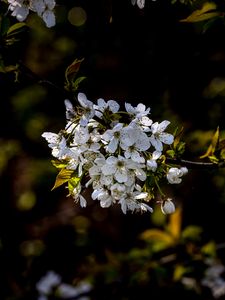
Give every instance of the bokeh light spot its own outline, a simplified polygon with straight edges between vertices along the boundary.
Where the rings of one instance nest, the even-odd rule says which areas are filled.
[[[78,27],[84,25],[87,19],[87,15],[85,10],[81,7],[73,7],[68,13],[68,19],[71,24]]]

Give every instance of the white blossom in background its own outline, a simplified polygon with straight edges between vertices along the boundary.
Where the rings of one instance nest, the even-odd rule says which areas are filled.
[[[91,198],[99,203],[103,209],[114,205],[119,204],[123,213],[139,211],[140,212],[152,212],[152,208],[148,205],[149,201],[155,197],[155,189],[161,193],[159,186],[161,180],[166,178],[169,184],[177,184],[182,182],[181,177],[187,173],[187,167],[178,168],[166,163],[164,149],[170,147],[174,140],[173,134],[165,132],[170,123],[170,121],[154,122],[149,118],[150,108],[141,103],[135,106],[125,102],[125,111],[121,111],[119,103],[114,100],[105,101],[102,97],[98,99],[96,104],[89,100],[84,93],[77,93],[78,107],[74,107],[69,99],[65,99],[67,125],[58,134],[44,131],[43,135],[52,151],[52,156],[58,160],[54,163],[60,165],[62,182],[56,186],[68,181],[68,192],[81,207],[87,207],[87,202],[83,193],[86,188],[91,188]],[[163,200],[161,210],[166,214],[174,212],[175,207],[171,199]],[[64,172],[68,179],[64,180]]]
[[[56,4],[54,0],[8,0],[9,6],[9,10],[12,11],[12,16],[16,17],[18,21],[22,22],[23,21],[28,17],[30,11],[36,12],[38,16],[41,17],[47,27],[53,27],[56,23],[54,11],[55,5]]]
[[[209,267],[206,269],[204,278],[202,280],[202,285],[207,287],[211,290],[213,297],[217,299],[225,295],[225,279],[223,278],[223,274],[225,271],[225,266],[222,264],[218,262],[212,261],[213,262],[209,262]]]
[[[90,300],[90,297],[86,296],[92,289],[92,285],[88,282],[84,281],[80,282],[75,286],[62,282],[62,280],[61,276],[53,271],[48,271],[45,276],[42,277],[36,284],[36,289],[39,295],[38,300],[47,300],[52,296],[53,296],[57,295],[57,299],[66,299],[74,297],[78,300],[83,300],[81,299]]]
[[[145,6],[145,0],[131,0],[132,5],[138,4],[136,5],[141,9],[143,9]],[[157,0],[153,0],[151,1],[155,1]]]

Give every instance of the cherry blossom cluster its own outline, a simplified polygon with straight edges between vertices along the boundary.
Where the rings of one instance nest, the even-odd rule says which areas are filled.
[[[69,100],[65,100],[67,124],[59,133],[44,132],[42,136],[47,140],[49,146],[52,150],[52,155],[56,160],[55,165],[63,169],[62,173],[71,171],[68,183],[69,192],[83,208],[88,204],[83,195],[84,189],[91,188],[91,199],[99,201],[102,208],[109,207],[116,203],[120,205],[123,212],[131,211],[152,212],[152,208],[147,203],[154,197],[156,187],[161,193],[160,182],[164,181],[170,184],[179,184],[182,180],[182,176],[187,173],[187,168],[183,167],[180,168],[168,165],[164,153],[164,147],[168,147],[174,142],[174,135],[165,132],[170,122],[166,120],[160,122],[154,122],[149,117],[150,109],[140,102],[135,108],[129,103],[125,103],[125,110],[121,112],[119,103],[113,100],[106,101],[102,98],[98,99],[96,104],[89,100],[84,93],[79,93],[77,98],[79,105],[75,108]],[[175,209],[171,198],[161,201],[161,207],[163,214],[172,213]]]
[[[54,15],[55,0],[7,0],[9,4],[9,10],[12,11],[12,16],[16,17],[18,21],[23,22],[27,17],[28,16],[30,11],[36,12],[38,16],[42,18],[45,23],[47,27],[51,27],[55,25],[55,13]]]

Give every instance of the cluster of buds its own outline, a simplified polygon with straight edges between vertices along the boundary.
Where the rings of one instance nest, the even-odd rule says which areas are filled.
[[[16,17],[18,21],[22,22],[26,19],[29,14],[30,11],[36,12],[38,16],[42,18],[45,23],[47,27],[51,27],[55,25],[55,15],[53,9],[54,11],[55,5],[55,0],[7,0],[9,4],[9,10],[12,11],[12,16]]]
[[[160,122],[153,122],[149,117],[150,109],[140,102],[135,108],[130,103],[125,103],[125,110],[121,111],[119,103],[113,100],[98,99],[96,104],[89,100],[84,93],[78,93],[79,106],[74,107],[69,100],[65,100],[67,122],[65,128],[58,133],[45,132],[41,135],[46,139],[52,152],[54,166],[60,169],[56,180],[55,187],[65,183],[68,184],[69,193],[82,207],[86,207],[87,201],[83,195],[85,189],[91,188],[91,198],[98,201],[103,208],[116,204],[120,205],[123,212],[131,211],[152,212],[152,208],[147,203],[155,197],[156,189],[162,194],[160,185],[163,180],[170,184],[178,184],[182,181],[181,177],[188,172],[186,167],[178,168],[167,164],[164,153],[164,146],[169,147],[174,141],[174,135],[164,132],[170,123],[166,120]],[[174,211],[174,205],[170,198],[161,202],[162,212],[166,214]]]

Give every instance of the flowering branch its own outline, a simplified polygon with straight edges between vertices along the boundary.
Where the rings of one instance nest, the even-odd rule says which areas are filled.
[[[121,111],[118,103],[112,99],[107,102],[103,99],[98,99],[97,105],[87,99],[85,94],[79,92],[78,97],[79,106],[75,108],[69,100],[65,100],[67,123],[65,129],[57,133],[45,132],[41,135],[48,141],[54,159],[53,165],[60,170],[53,189],[65,183],[68,184],[69,195],[73,196],[76,202],[80,202],[81,207],[86,207],[87,201],[83,195],[84,190],[91,186],[92,191],[91,198],[100,202],[101,207],[108,207],[115,204],[120,204],[123,213],[130,211],[152,212],[152,208],[147,203],[159,192],[162,197],[161,206],[163,213],[172,213],[175,208],[171,200],[166,198],[161,188],[161,184],[166,181],[170,184],[178,184],[182,181],[181,177],[188,172],[186,167],[179,168],[167,162],[164,145],[172,145],[174,141],[174,135],[165,132],[170,122],[165,120],[160,123],[152,121],[149,117],[150,109],[140,102],[135,108],[130,103],[125,103],[125,111]]]

